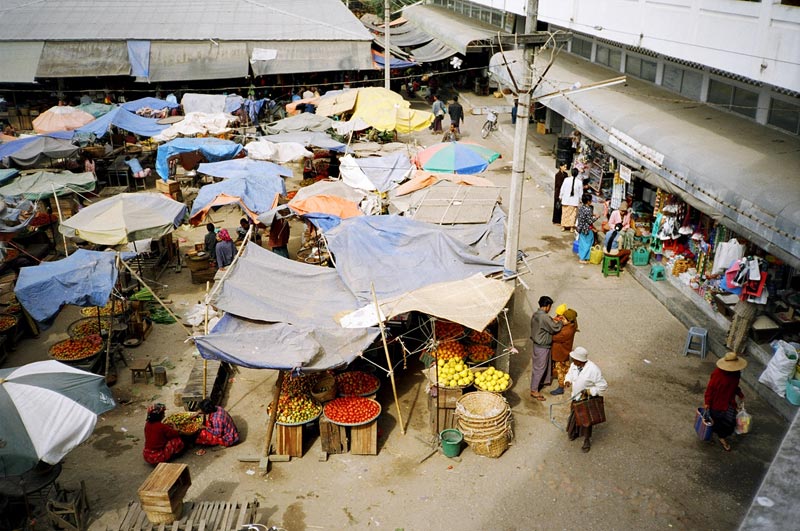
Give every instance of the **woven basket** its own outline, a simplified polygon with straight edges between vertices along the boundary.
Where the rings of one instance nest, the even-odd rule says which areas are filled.
[[[509,408],[507,401],[502,396],[486,391],[477,391],[465,394],[456,402],[456,413],[459,417],[468,421],[484,422],[491,421],[498,419],[505,415]]]
[[[319,402],[324,403],[334,399],[336,397],[337,389],[335,376],[330,375],[325,375],[318,380],[311,390],[311,395]]]
[[[475,454],[493,458],[500,457],[508,447],[511,434],[510,428],[506,427],[502,431],[490,436],[482,438],[476,438],[464,436],[464,439]]]

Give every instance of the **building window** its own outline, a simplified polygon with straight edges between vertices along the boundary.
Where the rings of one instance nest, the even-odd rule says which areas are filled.
[[[617,71],[620,71],[621,67],[621,59],[622,55],[620,50],[612,49],[605,46],[598,45],[597,48],[596,57],[595,61],[600,64],[604,65]]]
[[[571,47],[570,49],[571,53],[575,54],[589,60],[591,59],[592,43],[590,40],[584,39],[577,37],[573,37],[571,40]]]
[[[699,100],[701,95],[702,81],[702,73],[691,70],[686,70],[678,67],[672,64],[665,64],[662,82],[664,87],[679,93],[691,99]]]
[[[800,104],[795,104],[773,98],[771,98],[770,107],[767,123],[774,126],[785,130],[796,135],[800,134]]]
[[[626,58],[625,72],[634,76],[651,82],[655,82],[657,65],[655,61],[650,61],[634,55],[628,55]]]
[[[758,95],[756,92],[728,84],[718,80],[711,79],[709,85],[707,101],[710,103],[716,104],[737,113],[752,118],[756,117],[758,101]]]

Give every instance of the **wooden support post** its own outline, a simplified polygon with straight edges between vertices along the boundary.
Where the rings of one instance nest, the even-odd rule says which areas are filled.
[[[387,362],[387,366],[389,373],[398,416],[398,422],[400,426],[402,435],[405,435],[405,427],[401,412],[391,360],[386,339],[382,316],[378,302],[374,286],[374,283],[371,283],[371,289],[375,306],[377,318],[380,329],[384,350]]]
[[[192,336],[192,332],[184,325],[180,318],[175,315],[172,311],[164,302],[153,290],[149,288],[149,286],[128,264],[124,261],[121,262],[125,267],[138,282],[148,288],[158,303],[168,312],[170,316],[174,318],[179,325],[184,329],[188,336]]]
[[[269,458],[271,441],[278,413],[278,403],[285,375],[285,371],[279,371],[270,413],[266,436],[264,441],[263,458]],[[263,459],[260,465],[262,469],[262,475],[266,475],[268,472],[268,459]]]

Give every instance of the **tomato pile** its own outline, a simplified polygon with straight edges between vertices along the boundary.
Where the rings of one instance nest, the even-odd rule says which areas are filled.
[[[98,335],[92,335],[81,338],[69,339],[57,343],[50,347],[49,352],[54,359],[64,361],[74,361],[83,359],[94,355],[98,353],[102,346],[102,338]]]
[[[101,316],[108,316],[112,314],[111,300],[106,305],[101,308],[95,306],[83,308],[81,310],[81,315],[88,317],[95,317],[99,314]],[[125,309],[125,305],[124,301],[116,300],[114,302],[113,313],[116,315],[122,314]]]
[[[441,341],[450,340],[457,340],[464,336],[465,331],[462,325],[448,321],[437,320],[435,323],[435,337]]]
[[[463,360],[467,355],[465,348],[459,341],[445,341],[438,343],[437,348],[430,353],[435,359],[439,360],[441,359],[446,360],[458,358]]]
[[[180,433],[186,435],[192,435],[196,433],[201,429],[203,420],[201,415],[194,413],[180,412],[178,413],[172,414],[163,419],[163,424],[171,427]]]
[[[471,344],[466,347],[469,357],[470,361],[478,363],[486,361],[492,358],[494,354],[494,350],[490,346],[486,344]]]
[[[5,332],[12,328],[17,322],[17,317],[10,315],[0,315],[0,332]]]
[[[333,422],[339,424],[359,424],[366,423],[374,419],[380,414],[381,408],[379,404],[375,401],[364,397],[343,397],[332,400],[324,406],[324,412],[327,418]]]
[[[80,338],[92,335],[99,335],[101,331],[106,332],[109,330],[109,320],[105,319],[101,320],[99,324],[96,318],[81,319],[69,327],[69,333],[72,338]]]
[[[336,381],[339,396],[347,397],[368,395],[377,391],[379,387],[379,380],[374,376],[364,372],[358,371],[351,371],[336,375]]]

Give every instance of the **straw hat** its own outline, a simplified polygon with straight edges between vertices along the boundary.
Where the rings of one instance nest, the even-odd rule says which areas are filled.
[[[584,362],[588,361],[588,350],[581,346],[575,348],[571,353],[570,351],[570,356],[573,360]]]
[[[566,304],[562,304],[558,306],[555,311],[556,315],[563,315],[567,308]]]
[[[727,352],[725,356],[716,362],[717,367],[725,371],[734,372],[743,370],[747,365],[747,360],[741,358],[734,352]]]

